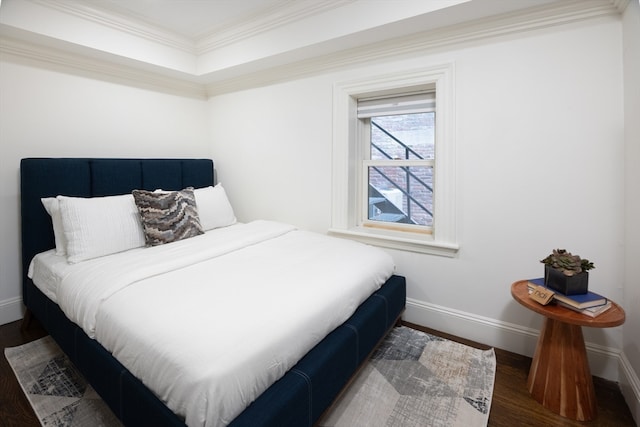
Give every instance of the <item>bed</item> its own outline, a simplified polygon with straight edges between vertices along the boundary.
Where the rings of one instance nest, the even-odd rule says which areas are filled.
[[[209,159],[105,159],[75,158],[28,158],[21,161],[21,194],[23,298],[27,311],[25,325],[32,315],[37,318],[124,424],[139,426],[185,426],[185,414],[178,415],[166,405],[169,400],[164,393],[150,390],[148,378],[141,380],[130,371],[138,369],[126,357],[127,344],[112,342],[116,326],[102,327],[105,331],[102,337],[94,337],[93,330],[82,321],[82,315],[71,315],[73,322],[50,293],[37,287],[29,276],[29,268],[37,254],[56,252],[56,237],[53,232],[52,219],[43,206],[41,199],[62,195],[78,198],[95,198],[130,194],[134,190],[178,191],[190,187],[200,189],[214,186],[213,162]],[[391,274],[364,296],[357,306],[343,323],[315,328],[316,318],[309,330],[298,327],[299,340],[277,348],[298,347],[301,355],[284,355],[284,359],[291,360],[284,373],[275,373],[277,378],[267,382],[238,414],[218,420],[217,425],[248,426],[312,426],[318,421],[378,343],[398,321],[405,307],[406,287],[404,277]],[[301,232],[268,222],[264,224],[241,224],[218,228],[189,240],[205,239],[208,235],[217,236],[237,230],[251,240],[258,234],[293,236],[298,236]],[[122,333],[148,335],[144,321],[146,304],[137,303],[140,313],[132,308],[129,315],[113,315],[114,311],[95,317],[114,318]],[[286,312],[282,293],[296,293],[294,286],[269,297],[267,291],[255,288],[265,307],[273,312]],[[191,330],[201,335],[191,341],[204,343],[217,340],[214,332],[203,334],[196,316],[193,328],[184,329],[186,335]],[[234,289],[235,279],[230,270],[218,282],[222,289]],[[132,305],[136,291],[130,294],[118,293],[121,303]],[[96,259],[98,271],[102,259],[99,255],[90,261],[80,259],[73,267],[88,265]],[[235,263],[245,265],[245,259],[212,261],[225,266]],[[236,307],[248,305],[245,294],[235,295]],[[230,314],[224,325],[241,324],[246,317],[235,318]],[[336,282],[351,274],[349,270],[334,275]],[[267,237],[268,251],[276,251],[276,245]],[[107,288],[115,279],[108,277],[99,289]],[[289,269],[289,263],[279,268],[279,278]],[[163,246],[178,249],[184,240]],[[174,256],[164,255],[167,261],[149,263],[155,265],[168,263]],[[142,289],[146,279],[137,281],[134,289]],[[320,288],[333,289],[329,279]],[[216,425],[204,418],[199,425]],[[207,311],[201,301],[195,301],[202,311]],[[270,261],[266,270],[277,270]],[[285,320],[290,324],[297,324],[294,318]],[[250,255],[262,260],[262,253]],[[303,310],[310,311],[315,307],[311,305]],[[259,244],[249,243],[252,250]],[[201,248],[214,246],[207,242]],[[172,322],[162,326],[171,329]],[[236,249],[223,249],[236,254]],[[107,342],[109,351],[100,342]],[[265,324],[271,318],[265,314]],[[264,282],[269,283],[264,271]],[[175,277],[165,282],[176,282]],[[120,360],[132,368],[128,369]],[[375,265],[366,268],[376,269]]]

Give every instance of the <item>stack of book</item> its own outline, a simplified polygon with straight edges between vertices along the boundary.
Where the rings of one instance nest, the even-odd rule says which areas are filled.
[[[601,314],[611,308],[611,302],[605,297],[593,292],[589,291],[585,294],[573,295],[566,295],[556,291],[550,290],[554,293],[553,298],[556,302],[559,305],[583,314],[591,317],[595,317]],[[532,288],[531,284],[549,289],[544,284],[544,278],[529,279],[529,291],[531,292]]]

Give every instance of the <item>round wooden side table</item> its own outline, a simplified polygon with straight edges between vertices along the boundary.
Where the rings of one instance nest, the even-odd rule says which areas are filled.
[[[530,298],[526,279],[512,283],[511,292],[514,299],[522,305],[545,317],[529,373],[527,385],[530,393],[534,399],[550,410],[560,415],[574,420],[585,421],[593,420],[597,415],[597,404],[593,382],[589,367],[581,326],[604,328],[622,325],[625,320],[625,311],[613,301],[610,309],[594,318],[554,304],[542,305]]]

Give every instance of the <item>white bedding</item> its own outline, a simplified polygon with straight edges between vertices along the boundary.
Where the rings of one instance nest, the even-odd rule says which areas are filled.
[[[28,276],[45,295],[54,302],[57,303],[57,289],[58,285],[64,276],[66,271],[69,267],[65,253],[61,255],[56,254],[56,248],[51,250],[37,254],[32,260],[29,266],[28,272]]]
[[[57,301],[66,314],[106,348],[191,426],[225,426],[330,332],[346,320],[365,299],[390,277],[394,268],[391,257],[381,250],[355,242],[298,230],[285,224],[263,221],[256,221],[214,230],[193,238],[161,246],[136,249],[67,266],[57,287]]]

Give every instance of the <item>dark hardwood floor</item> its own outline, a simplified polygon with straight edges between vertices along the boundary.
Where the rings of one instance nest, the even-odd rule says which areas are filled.
[[[14,322],[0,326],[0,348],[2,348],[2,355],[0,358],[0,426],[5,427],[18,427],[41,426],[33,411],[27,399],[19,385],[13,372],[4,354],[4,348],[18,346],[45,336],[47,333],[36,319],[33,319],[28,329],[24,331],[21,330],[21,321]]]
[[[609,426],[613,427],[636,426],[630,411],[622,395],[617,383],[594,377],[594,383],[598,404],[598,416],[596,420],[589,422],[573,421],[557,415],[538,404],[529,394],[526,386],[529,368],[531,364],[531,358],[519,355],[503,350],[495,349],[497,365],[493,397],[488,425],[492,427],[557,426]],[[489,350],[490,346],[463,339],[409,323],[404,323],[408,326],[471,346]]]
[[[526,389],[527,374],[531,362],[530,358],[514,354],[503,350],[495,349],[497,369],[492,403],[488,425],[492,427],[535,426],[608,426],[622,427],[636,425],[616,383],[594,377],[594,381],[598,403],[598,418],[591,422],[580,422],[572,421],[554,414],[544,408],[531,398]],[[21,331],[19,321],[0,326],[0,346],[3,350],[3,355],[0,359],[0,427],[36,427],[40,425],[20,387],[4,355],[4,348],[21,345],[47,334],[35,318],[27,331]],[[477,348],[488,349],[487,346],[405,322],[407,326],[463,343]]]

